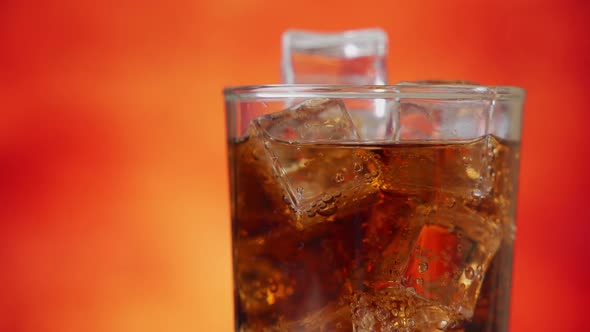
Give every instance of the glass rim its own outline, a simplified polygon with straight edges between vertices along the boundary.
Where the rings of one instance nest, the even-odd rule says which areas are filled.
[[[223,93],[226,100],[274,99],[295,98],[329,98],[352,99],[380,99],[397,98],[469,100],[480,100],[484,99],[501,100],[509,99],[524,100],[525,90],[519,87],[511,86],[486,86],[463,81],[417,81],[415,82],[402,82],[392,85],[343,85],[321,84],[280,84],[258,85],[232,86],[224,88]]]

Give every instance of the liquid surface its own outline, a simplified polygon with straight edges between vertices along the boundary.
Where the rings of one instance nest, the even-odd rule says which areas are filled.
[[[272,149],[283,163],[279,176],[263,146],[255,139],[247,138],[230,144],[230,169],[233,183],[232,212],[237,331],[470,331],[494,332],[507,330],[514,230],[514,210],[519,147],[515,144],[501,141],[490,135],[475,140],[450,144],[423,142],[408,144],[337,145],[273,143]]]

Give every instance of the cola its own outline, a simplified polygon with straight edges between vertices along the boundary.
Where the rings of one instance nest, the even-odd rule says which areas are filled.
[[[242,331],[354,331],[358,332],[431,331],[497,332],[508,330],[509,300],[519,148],[519,143],[489,134],[466,140],[359,141],[351,140],[291,140],[264,137],[265,127],[254,121],[244,135],[229,142],[229,152],[232,189],[232,220],[236,329]]]

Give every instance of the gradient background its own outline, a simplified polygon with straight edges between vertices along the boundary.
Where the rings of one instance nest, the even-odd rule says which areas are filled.
[[[232,331],[229,209],[222,86],[279,82],[280,33],[288,28],[331,30],[379,26],[390,34],[390,75],[391,81],[432,78],[459,78],[487,83],[524,86],[528,92],[524,127],[518,237],[514,276],[512,331],[586,331],[588,324],[585,296],[589,296],[590,208],[587,202],[590,179],[589,120],[590,3],[586,1],[467,1],[408,1],[378,0],[367,2],[320,1],[216,0],[85,1],[65,0],[57,2],[1,0],[0,9],[0,332],[139,331]]]

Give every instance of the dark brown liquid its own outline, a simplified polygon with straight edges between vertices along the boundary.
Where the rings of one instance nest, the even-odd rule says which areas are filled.
[[[295,209],[286,197],[285,186],[279,183],[262,145],[252,138],[230,143],[230,161],[233,190],[232,205],[236,317],[237,331],[477,331],[507,331],[514,228],[515,185],[518,168],[518,146],[488,136],[473,141],[442,144],[435,143],[372,145],[327,145],[274,143],[273,150],[302,169],[283,175],[296,182],[303,173],[322,178],[321,186],[348,180],[339,172],[347,156],[362,156],[363,163],[353,166],[369,170],[366,179],[339,191],[329,190]]]

